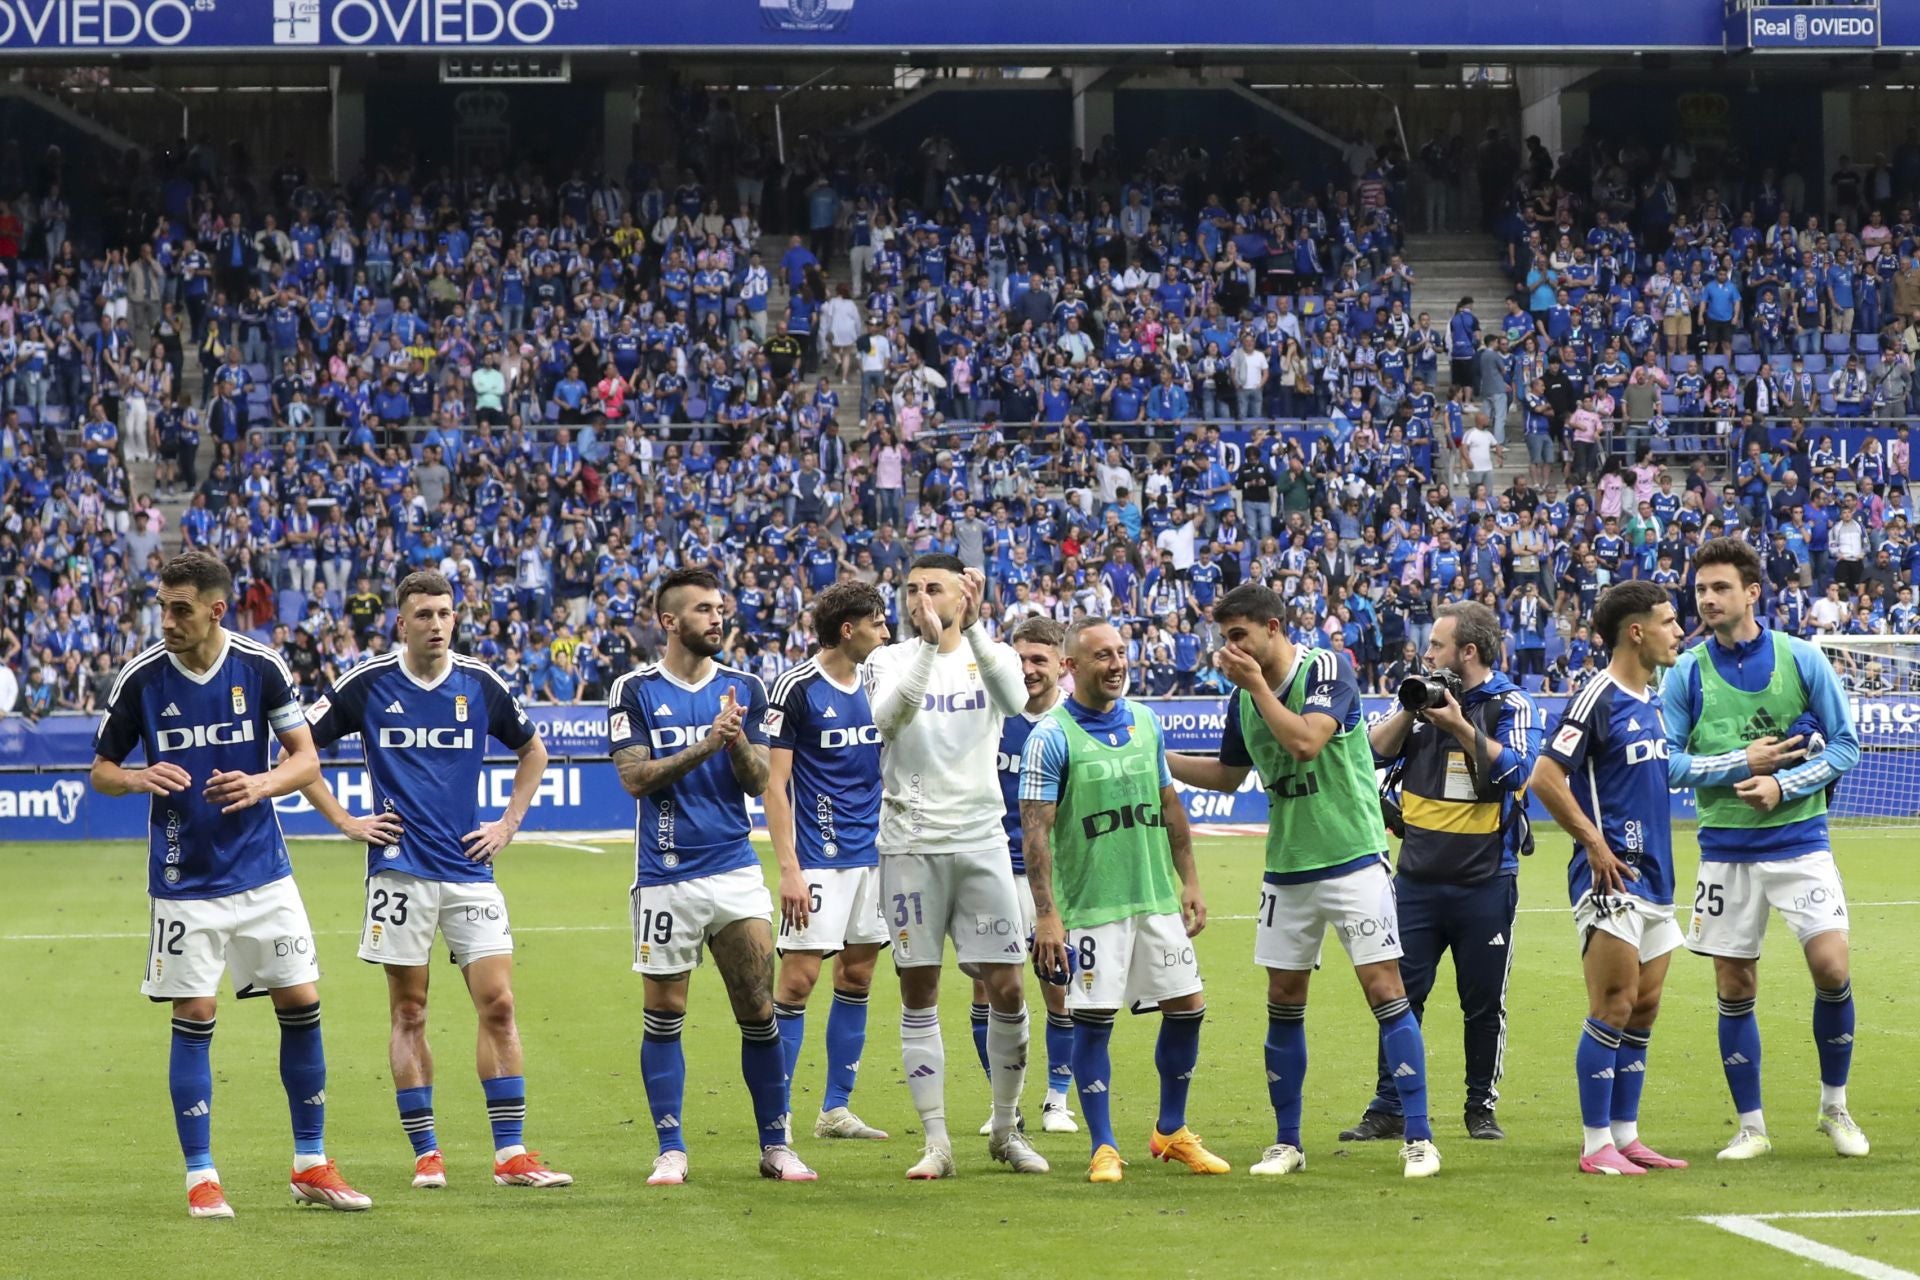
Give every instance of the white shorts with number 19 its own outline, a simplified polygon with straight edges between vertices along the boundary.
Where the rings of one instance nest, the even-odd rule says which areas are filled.
[[[245,998],[317,981],[319,974],[311,926],[293,878],[288,876],[250,890],[211,899],[150,899],[150,925],[142,993],[156,1001],[217,996],[222,972],[230,973],[236,996]]]
[[[462,968],[481,958],[512,954],[514,947],[506,906],[498,885],[492,882],[451,882],[427,880],[402,873],[381,871],[369,877],[359,958],[370,963],[412,967],[428,965],[436,932],[444,937],[452,960]]]
[[[758,865],[693,879],[652,886],[634,886],[631,895],[635,971],[647,976],[664,977],[690,972],[701,964],[706,940],[730,924],[743,919],[770,920],[774,904]]]
[[[943,963],[946,938],[952,938],[956,960],[964,971],[983,965],[1023,964],[1028,950],[1010,858],[1004,845],[994,850],[944,854],[883,854],[880,859],[881,913],[890,931],[896,968],[933,967]]]

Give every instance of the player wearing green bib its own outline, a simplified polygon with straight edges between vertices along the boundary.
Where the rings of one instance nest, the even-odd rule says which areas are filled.
[[[1192,937],[1204,928],[1206,912],[1195,869],[1186,814],[1174,791],[1157,722],[1152,712],[1123,698],[1128,670],[1127,647],[1118,630],[1105,619],[1082,617],[1066,631],[1066,663],[1075,691],[1034,726],[1022,759],[1020,792],[1025,864],[1035,904],[1034,955],[1042,975],[1067,981],[1067,1005],[1073,1020],[1073,1073],[1091,1138],[1090,1182],[1118,1182],[1124,1176],[1110,1117],[1110,1038],[1118,1009],[1158,1007],[1163,1017],[1155,1057],[1161,1084],[1159,1115],[1148,1145],[1152,1155],[1202,1174],[1226,1174],[1231,1166],[1206,1150],[1185,1123],[1186,1099],[1197,1059],[1205,1005]]]
[[[1229,698],[1218,758],[1170,752],[1172,776],[1191,787],[1232,793],[1254,769],[1269,792],[1270,811],[1265,873],[1256,921],[1255,962],[1269,971],[1266,1065],[1277,1138],[1249,1172],[1261,1175],[1289,1175],[1305,1166],[1299,1123],[1307,1058],[1304,1023],[1309,981],[1329,925],[1346,949],[1378,1023],[1382,1053],[1401,1100],[1404,1117],[1403,1173],[1411,1179],[1432,1176],[1441,1165],[1428,1120],[1423,1039],[1399,976],[1400,943],[1373,762],[1356,678],[1348,658],[1334,651],[1296,647],[1285,632],[1286,604],[1269,588],[1247,583],[1226,594],[1214,605],[1214,619],[1227,642],[1216,656],[1217,666],[1239,690]]]
[[[1740,1127],[1719,1158],[1744,1161],[1771,1152],[1761,1102],[1761,1039],[1755,1011],[1758,959],[1770,915],[1777,910],[1801,946],[1815,987],[1811,1022],[1821,1077],[1818,1126],[1841,1156],[1865,1156],[1870,1144],[1848,1112],[1846,1094],[1855,1029],[1846,902],[1827,827],[1827,789],[1859,761],[1859,745],[1846,692],[1825,657],[1811,644],[1759,626],[1754,611],[1761,594],[1761,563],[1752,548],[1732,538],[1706,542],[1695,555],[1695,597],[1709,639],[1683,654],[1661,687],[1672,787],[1695,786],[1699,815],[1700,864],[1687,946],[1713,958],[1719,1009],[1719,1049]]]

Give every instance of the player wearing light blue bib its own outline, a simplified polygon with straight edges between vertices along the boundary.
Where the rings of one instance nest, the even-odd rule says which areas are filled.
[[[132,659],[113,685],[96,735],[91,784],[105,795],[149,794],[150,935],[143,994],[174,1005],[168,1079],[176,1126],[186,1164],[190,1217],[233,1217],[211,1158],[212,1042],[220,977],[230,971],[237,997],[270,995],[281,1026],[281,1073],[293,1124],[295,1152],[290,1188],[295,1198],[339,1209],[368,1209],[372,1201],[351,1188],[323,1152],[326,1078],[313,936],[271,801],[314,782],[320,765],[286,664],[277,651],[223,628],[233,583],[225,563],[205,553],[187,552],[162,567],[158,597],[163,642]],[[146,767],[128,769],[123,763],[137,748],[145,751]],[[279,764],[268,768],[274,739],[285,749]]]
[[[1613,654],[1608,667],[1582,687],[1548,736],[1530,783],[1549,812],[1574,841],[1569,883],[1590,1007],[1576,1050],[1575,1063],[1584,1139],[1579,1172],[1600,1175],[1641,1175],[1649,1170],[1686,1168],[1686,1162],[1661,1155],[1639,1140],[1637,1118],[1645,1078],[1647,1051],[1671,954],[1683,941],[1674,914],[1666,733],[1655,683],[1660,669],[1673,665],[1682,629],[1667,590],[1647,581],[1627,581],[1602,592],[1593,613],[1593,633]]]
[[[1857,1023],[1851,988],[1847,905],[1827,826],[1828,791],[1859,759],[1859,743],[1846,693],[1825,657],[1811,644],[1759,626],[1755,613],[1762,592],[1760,557],[1743,541],[1723,537],[1704,543],[1695,554],[1695,598],[1708,638],[1682,656],[1663,687],[1672,785],[1696,787],[1701,858],[1687,945],[1714,961],[1720,1055],[1740,1127],[1719,1158],[1749,1159],[1771,1152],[1762,1108],[1760,1031],[1755,1013],[1758,960],[1769,918],[1775,910],[1796,935],[1815,985],[1811,1022],[1820,1070],[1819,1128],[1841,1156],[1866,1156],[1870,1143],[1848,1111],[1846,1092]]]
[[[770,747],[766,802],[768,827],[780,869],[779,967],[774,1008],[783,1046],[790,1126],[792,1081],[804,1037],[806,1005],[826,956],[834,957],[833,1000],[826,1031],[827,1083],[813,1133],[820,1138],[886,1139],[887,1133],[864,1123],[848,1107],[865,1044],[867,1011],[874,966],[890,935],[879,904],[877,836],[881,794],[880,741],[858,666],[889,638],[884,599],[872,585],[849,580],[827,587],[815,597],[812,612],[820,648],[814,657],[782,674],[775,684],[762,724]]]
[[[500,1185],[552,1187],[571,1185],[571,1176],[549,1168],[523,1144],[526,1092],[511,980],[513,944],[506,903],[494,880],[492,862],[518,829],[544,774],[548,754],[524,710],[500,676],[485,664],[449,651],[455,623],[453,587],[438,571],[420,571],[403,578],[396,596],[402,649],[353,668],[307,712],[317,746],[359,735],[372,785],[372,816],[350,815],[322,779],[302,791],[318,812],[343,833],[368,845],[368,871],[360,959],[385,965],[390,1001],[390,1056],[401,1123],[414,1150],[414,1187],[443,1188],[447,1179],[433,1114],[432,1058],[425,1035],[431,952],[436,932],[444,937],[475,1004],[481,1037],[477,1063],[495,1145],[494,1181]],[[478,800],[490,736],[519,757],[508,805],[499,819],[482,821]]]
[[[645,1032],[640,1057],[643,1078],[661,1149],[648,1185],[679,1185],[689,1172],[682,1117],[686,1071],[681,1041],[690,975],[711,948],[743,1036],[741,1070],[753,1103],[764,1177],[809,1182],[817,1177],[787,1145],[785,1063],[773,1007],[772,901],[749,837],[748,797],[765,794],[769,777],[765,692],[757,677],[713,661],[722,650],[727,620],[718,579],[703,569],[681,569],[664,576],[654,602],[667,639],[662,660],[619,677],[609,690],[609,745],[622,785],[638,802],[636,881],[630,892],[635,970],[643,975]]]

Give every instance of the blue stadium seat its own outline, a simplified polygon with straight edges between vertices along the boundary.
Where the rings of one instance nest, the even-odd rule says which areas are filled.
[[[393,315],[395,309],[392,300],[388,298],[376,299],[375,308],[375,315],[383,317]]]
[[[1823,350],[1829,354],[1838,355],[1844,355],[1848,353],[1850,348],[1850,340],[1848,335],[1842,334],[1825,334],[1823,340]]]
[[[1752,354],[1754,350],[1751,336],[1745,333],[1737,333],[1733,339],[1733,348],[1736,356]]]
[[[1733,363],[1734,372],[1744,376],[1750,376],[1757,373],[1762,362],[1761,357],[1756,354],[1736,354]]]
[[[1836,408],[1835,398],[1831,393],[1822,392],[1819,396],[1822,412],[1830,415],[1834,413]]]
[[[305,617],[305,597],[302,592],[295,590],[282,590],[277,593],[277,615],[280,622],[290,626],[295,625]]]
[[[1537,694],[1545,691],[1546,681],[1545,675],[1535,674],[1528,674],[1523,677],[1523,687],[1527,692]]]
[[[1678,411],[1678,396],[1670,392],[1663,392],[1661,396],[1662,412],[1671,415]]]
[[[1869,333],[1855,333],[1854,338],[1854,349],[1861,354],[1876,353],[1880,350],[1877,334]]]
[[[1685,373],[1692,357],[1682,354],[1680,355],[1669,355],[1668,360],[1668,370],[1674,374]]]
[[[1811,354],[1803,357],[1803,367],[1808,374],[1822,374],[1827,371],[1828,363],[1825,354]]]
[[[1714,369],[1721,369],[1730,367],[1729,357],[1725,355],[1715,354],[1704,357],[1702,364],[1703,372],[1711,373]]]

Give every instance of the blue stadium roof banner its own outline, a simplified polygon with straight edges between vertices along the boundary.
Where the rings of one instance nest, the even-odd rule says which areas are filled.
[[[454,51],[794,50],[886,52],[929,50],[1255,50],[1276,52],[1325,50],[1628,51],[1655,49],[1709,51],[1748,39],[1756,49],[1920,46],[1920,0],[1885,0],[1884,5],[1766,6],[1735,30],[1721,0],[1618,0],[1606,5],[1572,5],[1560,0],[1358,0],[1333,7],[1265,0],[1234,7],[1230,21],[1198,21],[1193,6],[1156,0],[952,0],[936,4],[902,0],[0,0],[0,54],[196,53],[333,54],[348,51]]]

